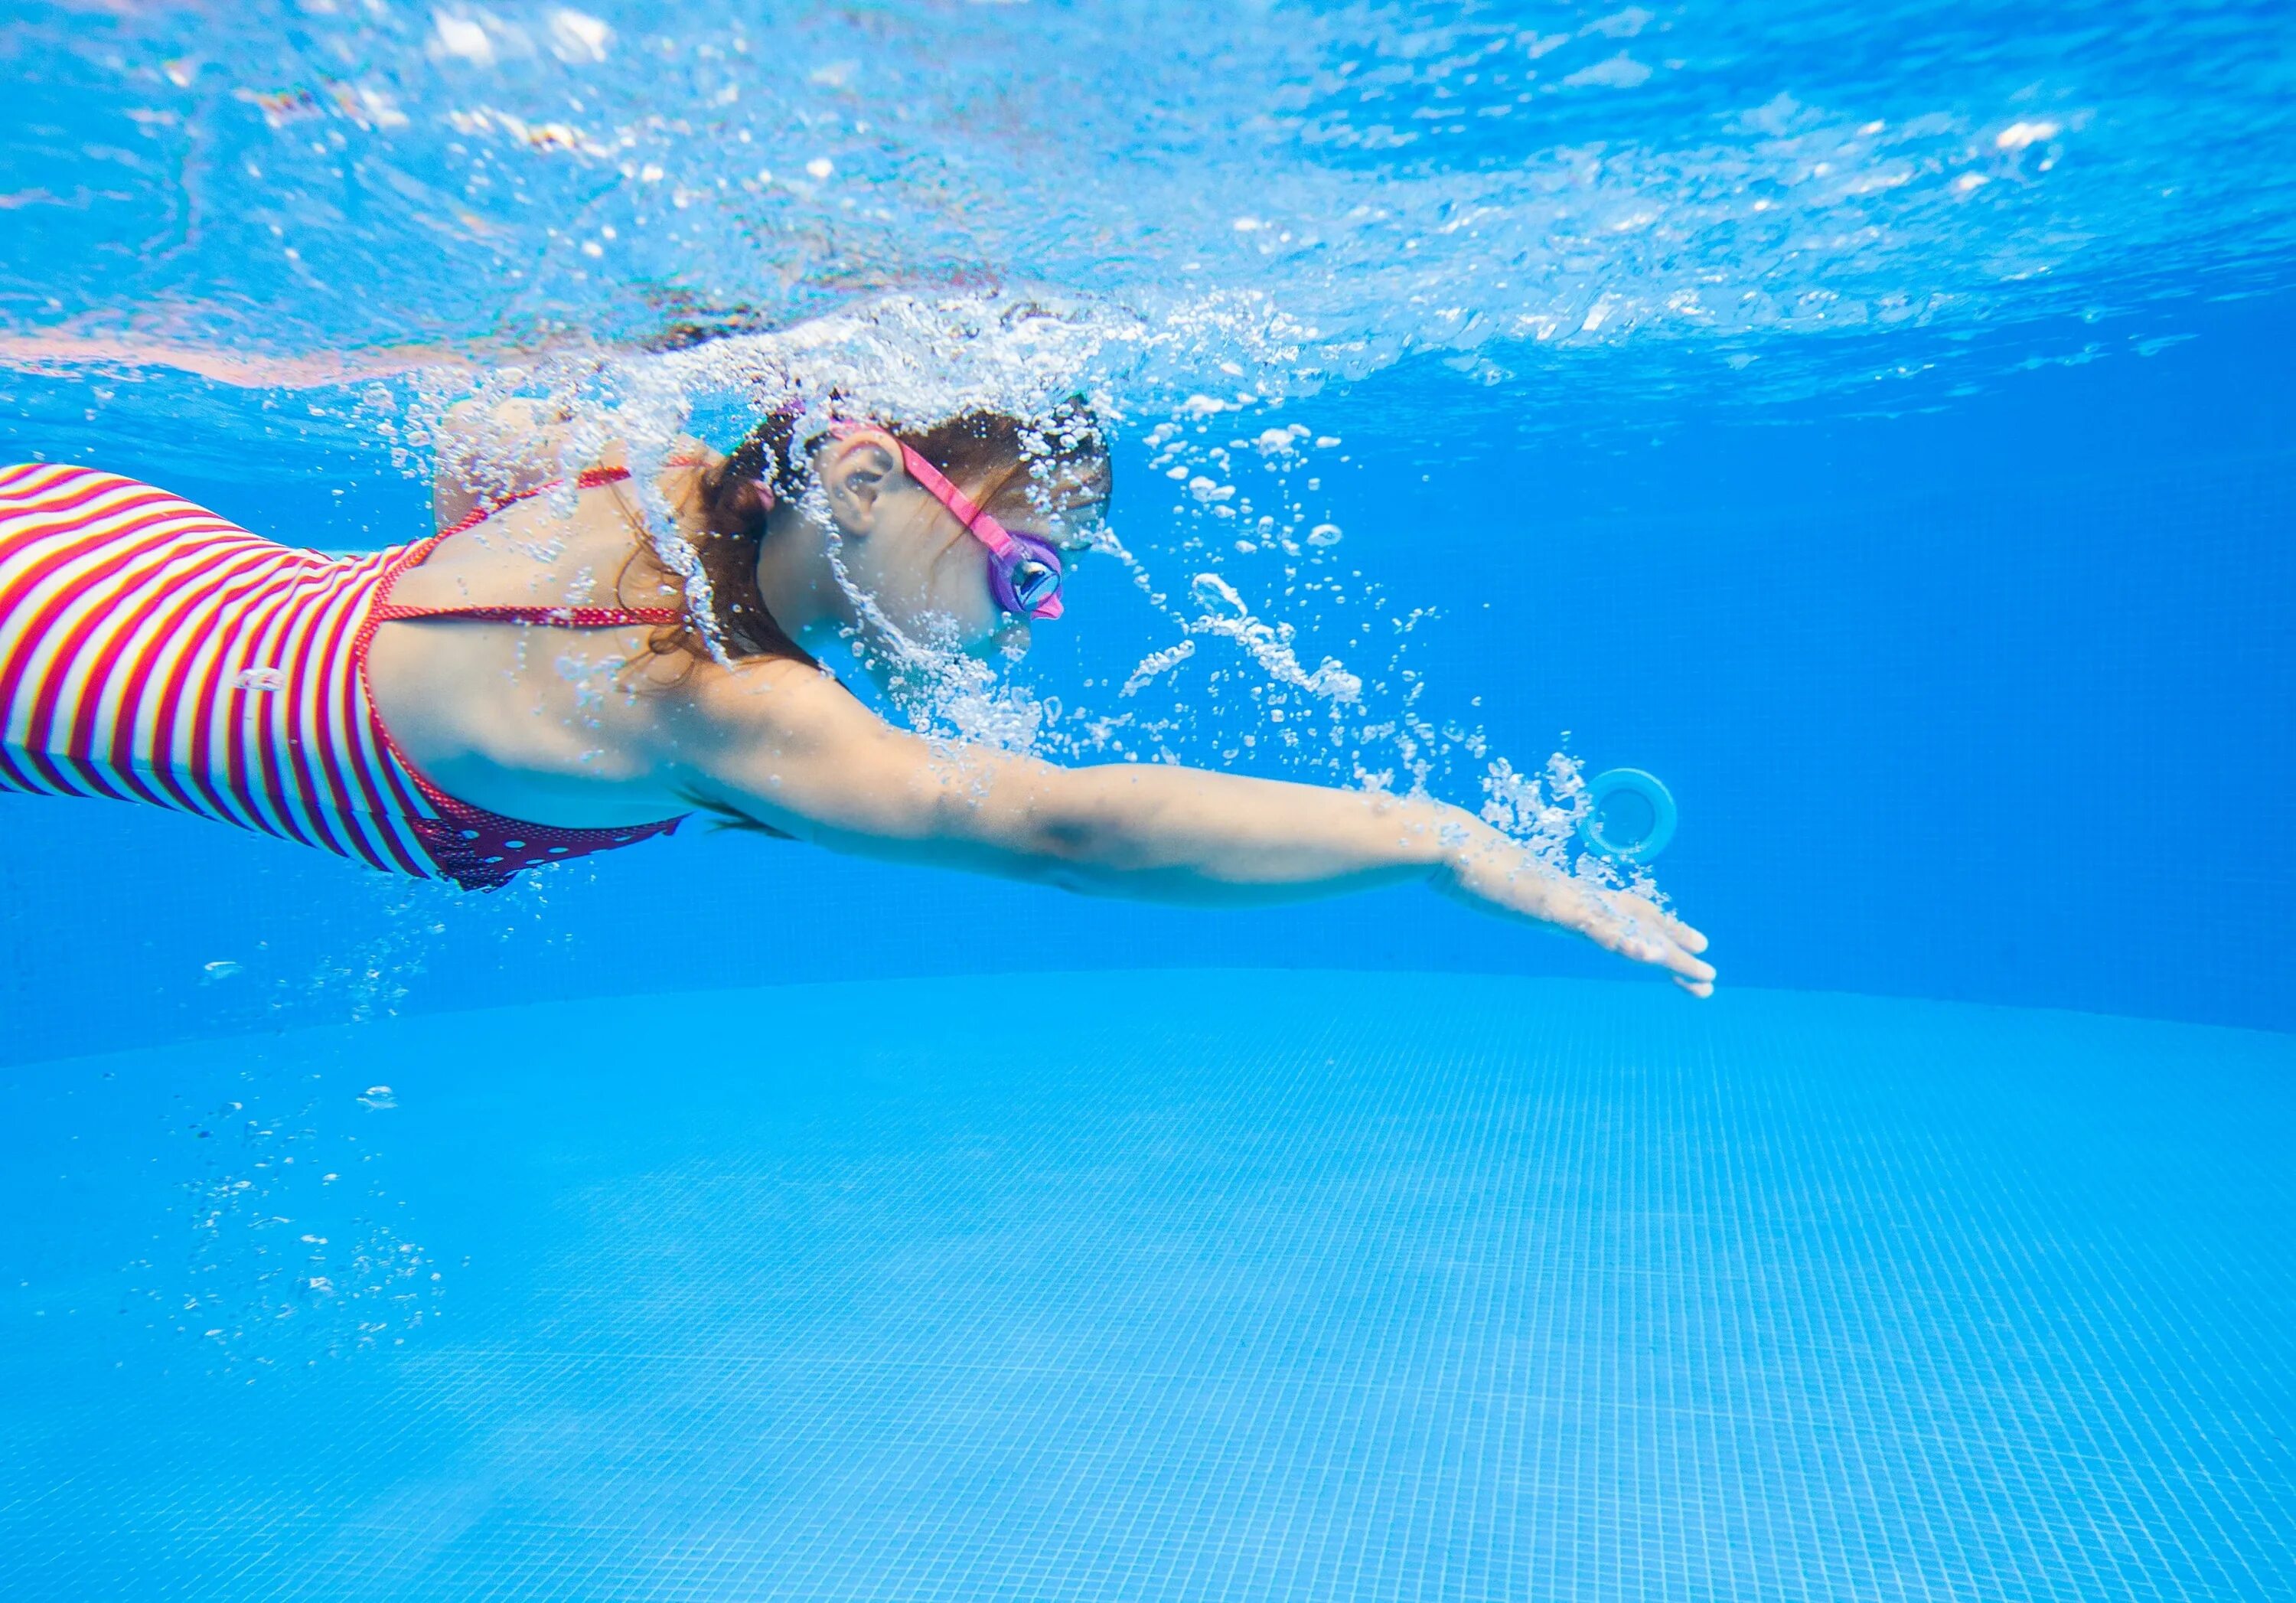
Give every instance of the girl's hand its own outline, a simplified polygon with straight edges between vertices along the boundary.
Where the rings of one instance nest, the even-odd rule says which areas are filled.
[[[1698,957],[1708,946],[1706,936],[1636,894],[1601,889],[1554,873],[1515,843],[1478,823],[1473,837],[1447,854],[1446,871],[1437,883],[1450,894],[1494,912],[1527,918],[1575,933],[1619,955],[1668,969],[1677,985],[1696,997],[1710,996],[1716,970]]]

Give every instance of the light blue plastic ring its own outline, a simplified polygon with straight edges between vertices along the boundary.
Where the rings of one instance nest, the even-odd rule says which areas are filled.
[[[1664,851],[1677,831],[1677,810],[1674,799],[1662,783],[1645,771],[1628,767],[1607,770],[1587,783],[1588,804],[1578,825],[1578,834],[1589,850],[1615,862],[1637,864],[1648,862]],[[1652,823],[1639,841],[1620,843],[1606,837],[1600,822],[1606,800],[1620,792],[1639,795],[1650,808]]]

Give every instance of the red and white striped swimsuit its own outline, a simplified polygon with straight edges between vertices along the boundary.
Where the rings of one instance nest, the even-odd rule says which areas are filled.
[[[323,848],[382,869],[491,890],[526,868],[671,832],[680,818],[617,829],[562,828],[510,819],[447,797],[406,762],[375,711],[366,683],[366,647],[380,622],[451,616],[578,628],[676,623],[676,612],[615,608],[408,608],[388,599],[396,575],[422,562],[445,534],[381,553],[340,559],[266,540],[177,497],[116,475],[69,465],[0,466],[0,789],[148,802]],[[584,486],[624,476],[616,470],[583,474]]]

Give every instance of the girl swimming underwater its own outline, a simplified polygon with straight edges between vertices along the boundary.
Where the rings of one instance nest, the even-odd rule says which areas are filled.
[[[1032,626],[1059,617],[1067,566],[1086,543],[1110,491],[1108,456],[1080,411],[1037,427],[986,410],[906,429],[854,412],[801,439],[794,416],[773,417],[728,456],[685,440],[652,481],[681,538],[650,534],[621,441],[605,444],[568,484],[546,486],[564,442],[537,413],[514,407],[476,421],[530,431],[507,501],[485,499],[451,469],[439,481],[439,535],[390,550],[340,560],[272,543],[151,486],[85,468],[32,464],[0,469],[0,788],[154,802],[323,847],[382,869],[491,889],[532,866],[672,833],[694,812],[852,852],[1010,875],[1086,892],[1203,904],[1246,904],[1419,880],[1482,909],[1567,929],[1710,994],[1704,937],[1643,899],[1563,877],[1472,814],[1438,802],[1146,764],[1070,768],[892,728],[821,669],[805,647],[841,634],[935,638],[979,654],[1024,650]]]

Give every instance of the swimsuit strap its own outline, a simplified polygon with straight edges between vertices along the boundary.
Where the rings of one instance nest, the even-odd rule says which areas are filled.
[[[684,623],[685,614],[675,609],[640,609],[562,604],[525,606],[507,605],[415,606],[384,601],[374,604],[371,615],[382,621],[461,619],[493,622],[514,622],[579,629],[634,626],[670,627]]]
[[[381,622],[449,618],[493,622],[515,622],[582,629],[634,626],[676,627],[685,621],[680,610],[574,605],[522,605],[485,604],[436,606],[414,606],[391,602],[387,587],[373,609],[373,616]],[[477,507],[451,527],[412,547],[390,577],[395,580],[398,572],[420,564],[443,539],[474,527],[514,503],[560,487],[565,481],[554,480]],[[585,468],[574,480],[578,489],[586,489],[626,481],[630,475],[627,467]]]

